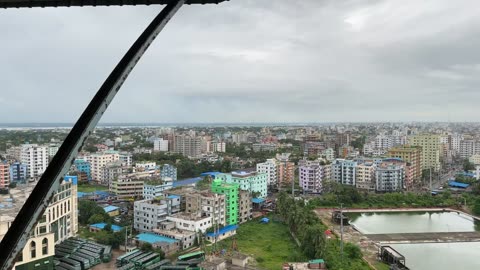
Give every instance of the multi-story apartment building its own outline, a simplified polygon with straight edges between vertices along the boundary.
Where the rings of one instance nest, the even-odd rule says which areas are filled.
[[[161,138],[154,140],[154,151],[157,152],[165,152],[169,151],[169,141],[162,138]]]
[[[199,232],[205,233],[207,229],[213,226],[212,217],[204,216],[200,216],[193,214],[182,213],[178,213],[178,214],[167,216],[167,220],[174,223],[176,228],[180,230],[184,230],[194,232]]]
[[[10,165],[10,178],[11,182],[20,183],[26,183],[26,182],[28,178],[27,169],[27,165],[19,162],[14,162],[14,163]]]
[[[120,152],[119,155],[119,160],[126,166],[131,167],[132,165],[132,161],[133,157],[131,153],[127,152]]]
[[[355,186],[356,184],[356,170],[357,162],[356,162],[352,160],[340,159],[336,159],[332,164],[332,180],[342,184]]]
[[[465,159],[477,154],[480,154],[480,142],[472,139],[468,139],[470,140],[463,140],[460,142],[460,146],[459,155],[461,158]]]
[[[50,160],[54,157],[58,150],[60,146],[60,144],[54,143],[50,143],[48,146],[48,159]]]
[[[331,179],[331,164],[326,164],[320,160],[312,161],[305,160],[301,160],[299,163],[299,184],[302,189],[306,192],[313,193],[321,193],[323,190],[323,185],[325,181]]]
[[[238,223],[240,224],[248,221],[251,220],[252,216],[252,199],[251,195],[248,191],[240,190],[239,192],[238,213]]]
[[[148,171],[154,171],[157,169],[157,165],[156,162],[137,162],[135,165],[135,171],[141,172]]]
[[[21,146],[21,155],[20,159],[21,163],[26,164],[27,166],[27,176],[32,179],[40,176],[46,169],[48,165],[48,149],[44,146],[40,146],[36,144],[25,144]]]
[[[277,163],[275,159],[267,159],[266,162],[262,163],[257,163],[257,172],[259,173],[263,173],[267,175],[267,185],[270,186],[276,186],[277,184]]]
[[[480,165],[480,154],[475,154],[477,155],[472,155],[469,159],[469,161],[475,165]]]
[[[396,147],[389,150],[387,154],[388,157],[399,158],[407,163],[411,167],[412,173],[411,177],[413,182],[412,185],[421,181],[422,173],[422,148],[419,146],[410,146],[406,145],[404,146]]]
[[[220,174],[216,176],[216,179],[219,179],[227,183],[233,183],[238,184],[241,190],[245,190],[249,192],[254,196],[261,198],[265,198],[267,195],[267,174],[261,173],[254,171],[234,171],[229,174]]]
[[[89,162],[84,159],[79,158],[74,160],[74,166],[73,170],[86,175],[87,180],[89,181],[92,179],[91,174],[91,166]]]
[[[226,151],[226,143],[224,142],[213,142],[212,144],[212,148],[213,152],[218,152],[225,153]]]
[[[101,168],[102,174],[100,179],[100,183],[103,185],[110,187],[111,186],[113,181],[122,175],[128,173],[131,169],[132,168],[127,166],[119,160],[116,161],[111,163],[107,163],[105,166]]]
[[[396,165],[388,162],[385,162],[378,165],[376,169],[375,175],[376,191],[379,192],[394,192],[403,190],[405,174],[405,170],[403,166]]]
[[[134,201],[134,228],[140,232],[151,231],[155,229],[160,229],[161,225],[160,223],[167,220],[167,216],[180,212],[180,197],[175,195],[171,195],[166,197],[159,197],[154,199],[146,200]]]
[[[170,178],[163,178],[165,179],[148,180],[144,182],[143,187],[143,198],[146,199],[153,199],[164,195],[164,191],[171,189],[173,186],[173,180]]]
[[[248,134],[246,133],[235,133],[233,134],[232,135],[232,139],[233,143],[237,144],[246,143],[248,140]]]
[[[420,146],[422,149],[422,153],[421,157],[422,161],[422,170],[431,169],[435,171],[439,171],[441,167],[440,158],[440,136],[435,134],[425,134],[421,135],[414,135],[409,137],[409,144],[413,146]]]
[[[374,191],[375,189],[375,174],[376,164],[372,162],[361,162],[357,164],[355,172],[356,184],[357,189],[361,189],[369,191]]]
[[[265,151],[270,152],[276,151],[278,146],[277,145],[276,143],[256,143],[252,145],[252,150],[255,152]]]
[[[185,212],[189,214],[196,214],[200,216],[204,216],[211,217],[214,224],[221,226],[226,226],[226,205],[225,194],[219,194],[208,191],[193,191],[190,193],[185,194],[186,206]]]
[[[163,179],[170,178],[174,181],[177,181],[177,168],[174,166],[170,164],[164,164],[161,168],[160,175],[162,180]]]
[[[133,177],[130,175],[121,175],[111,183],[109,187],[109,191],[115,194],[119,199],[126,198],[135,198],[143,196],[144,188],[144,178],[138,177]]]
[[[173,151],[181,154],[188,157],[197,157],[201,155],[204,142],[203,141],[201,137],[192,136],[188,135],[175,135],[174,143],[174,147]]]
[[[6,158],[7,160],[16,161],[20,161],[21,159],[21,154],[22,146],[12,146],[6,150]]]
[[[290,185],[293,183],[294,179],[295,166],[294,162],[290,162],[289,159],[290,153],[281,153],[283,154],[278,154],[276,155],[277,163],[277,181],[278,185]]]
[[[0,189],[3,189],[8,188],[8,187],[10,183],[10,165],[5,161],[1,162],[0,163]]]
[[[98,183],[101,183],[101,181],[104,175],[104,173],[102,169],[108,164],[116,161],[119,160],[119,156],[118,152],[114,151],[104,151],[106,152],[92,154],[85,157],[85,160],[89,162],[91,167],[91,174],[92,180]]]
[[[214,193],[221,194],[225,194],[225,221],[226,225],[234,225],[238,223],[238,213],[239,205],[238,207],[239,191],[239,184],[230,184],[226,183],[219,179],[215,179],[212,183],[211,190]]]
[[[54,262],[54,246],[68,238],[75,236],[78,230],[77,190],[77,181],[76,177],[66,176],[65,179],[53,196],[43,215],[31,233],[26,243],[15,264],[15,270],[45,269],[48,270],[55,269]],[[11,209],[2,213],[0,217],[0,241],[10,227],[16,215],[34,187],[34,185],[30,185],[22,190],[15,191],[12,193],[17,203],[17,208]]]

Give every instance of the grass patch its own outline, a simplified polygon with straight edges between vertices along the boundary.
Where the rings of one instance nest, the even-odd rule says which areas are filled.
[[[84,192],[89,193],[95,191],[108,191],[108,187],[103,186],[99,185],[87,184],[80,184],[82,185],[78,185],[77,190],[80,192]]]
[[[390,268],[387,264],[380,262],[376,262],[374,265],[374,267],[378,270],[390,270]]]
[[[289,233],[287,226],[281,223],[271,221],[269,224],[261,224],[258,219],[256,219],[240,225],[236,237],[239,251],[252,257],[258,262],[259,269],[281,269],[282,263],[286,262],[303,261],[307,260],[301,252]],[[222,249],[226,249],[231,250],[232,244],[232,239],[227,239],[216,244]]]

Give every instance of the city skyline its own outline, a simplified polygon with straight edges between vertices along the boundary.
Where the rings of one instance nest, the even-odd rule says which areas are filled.
[[[188,6],[179,12],[140,62],[103,118],[103,122],[248,123],[281,122],[285,123],[418,121],[469,122],[478,112],[475,101],[480,94],[475,88],[479,71],[476,50],[478,43],[475,26],[480,24],[479,10],[472,8],[474,1],[401,1],[367,1],[363,2],[309,1],[293,4],[288,1],[232,1],[220,5]],[[3,85],[0,110],[6,122],[75,122],[105,78],[160,7],[111,7],[32,10],[5,10],[0,20],[0,32],[5,38],[0,47],[4,52],[1,68]]]

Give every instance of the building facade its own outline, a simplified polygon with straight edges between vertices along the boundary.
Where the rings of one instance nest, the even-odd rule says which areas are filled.
[[[422,170],[431,169],[435,171],[439,171],[441,167],[440,158],[440,136],[435,134],[425,134],[423,135],[415,135],[409,137],[409,144],[413,146],[420,146],[422,150],[421,161],[422,159]]]
[[[27,170],[27,165],[19,162],[16,162],[10,165],[10,178],[11,182],[20,183],[26,183],[28,177]]]
[[[350,185],[355,186],[356,184],[356,170],[357,162],[356,162],[352,160],[340,159],[336,159],[332,164],[332,180],[345,185]]]
[[[257,163],[256,167],[258,173],[262,173],[267,175],[267,185],[270,186],[276,186],[277,184],[277,164],[275,159],[267,159],[266,162],[262,163]]]
[[[104,151],[106,152],[92,154],[85,157],[85,160],[89,162],[91,167],[91,174],[92,180],[100,184],[104,175],[103,169],[107,164],[112,163],[119,160],[119,155],[117,152],[113,151]]]
[[[154,151],[157,152],[165,152],[169,151],[169,141],[162,138],[161,138],[154,140]]]
[[[181,154],[187,157],[199,157],[202,153],[202,151],[203,141],[201,137],[192,136],[188,135],[175,135],[174,143],[174,147],[173,151],[177,153]]]
[[[46,169],[48,165],[48,150],[46,146],[41,146],[34,144],[25,144],[21,146],[21,156],[20,161],[22,164],[26,164],[27,168],[27,174],[28,178],[33,179],[38,178]]]
[[[174,165],[168,164],[164,164],[161,169],[160,173],[161,179],[171,178],[173,181],[177,181],[177,169]]]
[[[404,167],[386,162],[377,166],[375,174],[376,186],[376,192],[395,192],[402,191],[404,185],[405,171]]]
[[[264,198],[267,196],[267,174],[259,173],[255,171],[234,171],[229,174],[220,174],[216,176],[216,179],[220,179],[227,183],[233,183],[239,185],[240,190],[244,190],[250,192],[253,197]]]
[[[238,223],[238,214],[239,184],[230,184],[226,183],[219,179],[215,179],[212,183],[211,190],[214,193],[221,194],[225,194],[225,223],[228,225],[233,225]]]
[[[394,158],[399,158],[404,161],[408,163],[411,168],[412,172],[411,179],[412,177],[413,184],[421,182],[422,172],[422,148],[418,146],[410,146],[404,145],[406,146],[397,147],[390,149],[386,156]]]
[[[134,228],[140,232],[144,232],[151,231],[155,229],[161,229],[161,223],[167,220],[167,216],[170,216],[179,212],[180,210],[180,196],[171,195],[167,197],[161,197],[149,200],[142,200],[134,202]]]
[[[7,162],[3,161],[5,162],[0,162],[0,189],[4,189],[9,187],[10,181],[10,166]]]
[[[323,185],[325,181],[331,179],[331,165],[325,164],[318,160],[316,161],[311,161],[303,160],[299,162],[299,184],[301,188],[302,188],[304,192],[313,193],[319,193],[323,192]]]

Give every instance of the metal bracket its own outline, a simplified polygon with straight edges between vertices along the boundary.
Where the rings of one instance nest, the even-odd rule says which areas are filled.
[[[0,244],[0,269],[12,269],[18,255],[23,249],[30,233],[47,207],[54,194],[58,189],[65,175],[70,168],[84,143],[119,90],[136,64],[160,32],[183,4],[186,0],[172,0],[153,20],[130,48],[100,88],[70,132],[54,157],[10,227]]]

